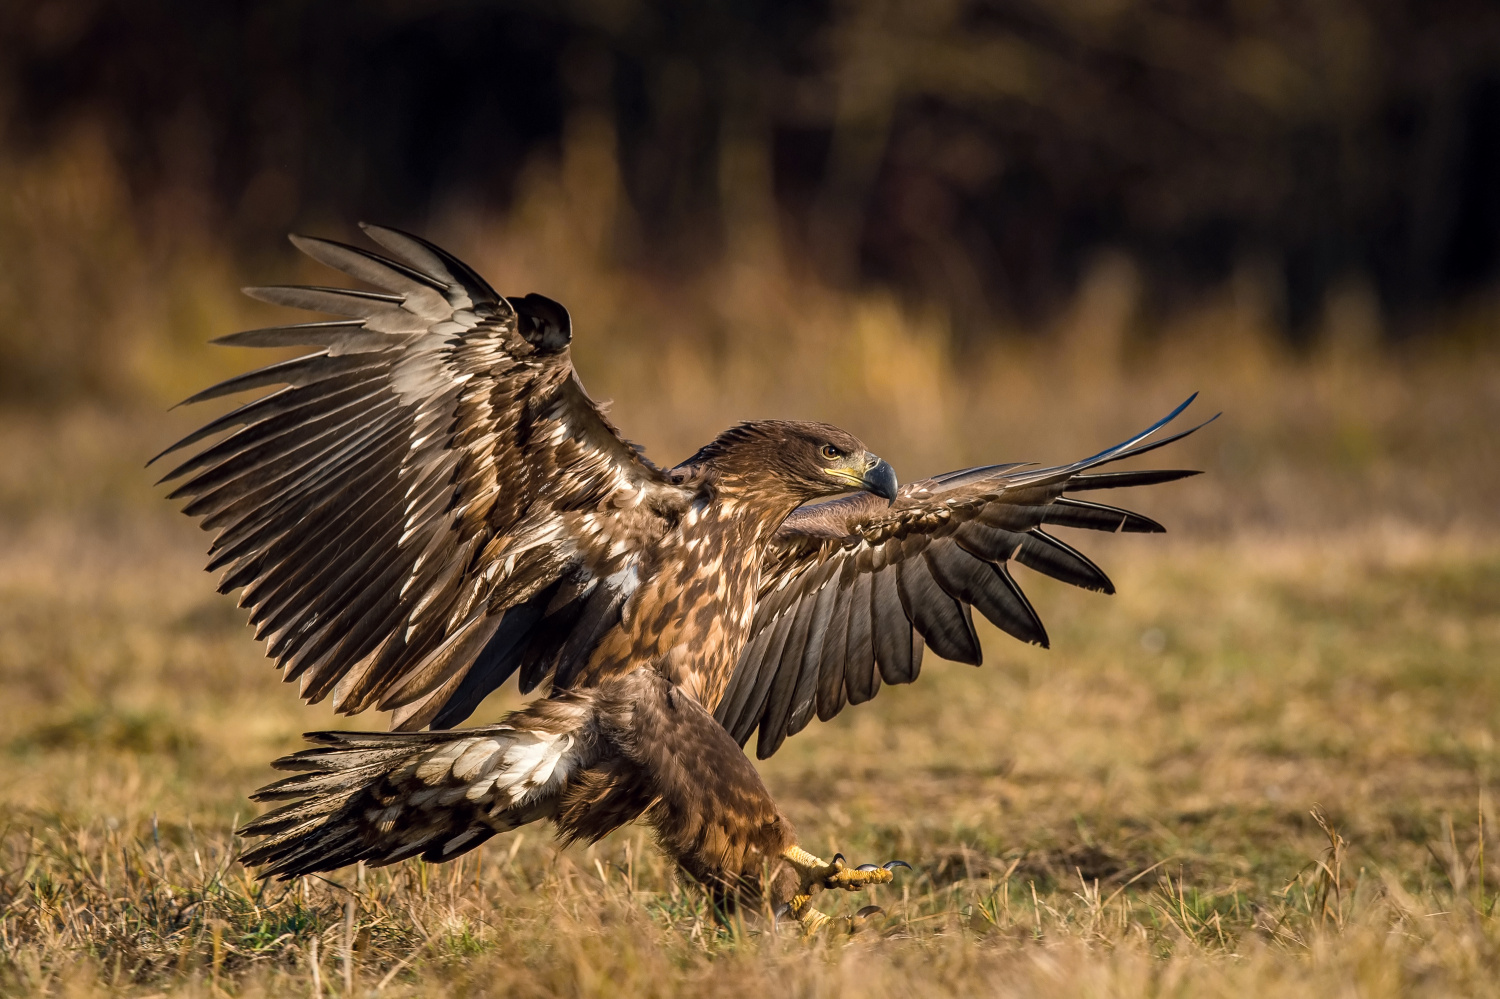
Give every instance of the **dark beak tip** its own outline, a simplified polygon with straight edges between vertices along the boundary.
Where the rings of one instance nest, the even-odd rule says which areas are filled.
[[[882,497],[893,503],[897,496],[898,482],[892,466],[884,460],[879,460],[866,474],[864,478],[864,485],[869,492]]]

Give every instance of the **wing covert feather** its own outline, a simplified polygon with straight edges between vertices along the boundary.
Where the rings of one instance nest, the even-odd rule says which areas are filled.
[[[1175,469],[1098,472],[1099,467],[1154,450],[1202,427],[1157,437],[1193,400],[1194,396],[1142,433],[1081,461],[1049,468],[1007,463],[954,471],[902,486],[892,504],[866,492],[801,507],[780,528],[762,564],[761,596],[747,646],[716,716],[743,746],[758,727],[757,756],[767,758],[816,714],[821,721],[875,696],[881,683],[909,683],[917,677],[924,644],[946,659],[978,665],[983,657],[970,610],[975,607],[1000,629],[1023,641],[1047,646],[1046,628],[1008,568],[1011,561],[1089,591],[1115,592],[1109,577],[1082,553],[1044,531],[1044,525],[1153,534],[1164,530],[1156,521],[1127,510],[1070,497],[1067,493],[1160,484],[1199,473]],[[793,606],[800,621],[802,606],[811,605],[805,638],[771,640],[767,630],[785,629]]]

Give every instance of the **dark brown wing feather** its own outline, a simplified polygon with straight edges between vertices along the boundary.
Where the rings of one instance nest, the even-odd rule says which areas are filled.
[[[1083,588],[1112,594],[1114,585],[1091,560],[1044,530],[1047,525],[1127,532],[1160,532],[1165,528],[1140,514],[1069,497],[1065,493],[1162,483],[1198,474],[1187,470],[1092,472],[1097,467],[1155,449],[1199,428],[1152,440],[1192,402],[1192,397],[1147,431],[1089,458],[1060,467],[995,465],[952,472],[903,486],[893,504],[865,492],[805,507],[795,512],[778,532],[762,568],[761,594],[749,640],[715,716],[742,745],[758,728],[757,756],[767,758],[816,714],[822,720],[875,696],[881,684],[909,683],[918,676],[924,643],[944,658],[979,665],[982,655],[970,612],[975,607],[998,627],[1022,641],[1045,646],[1049,643],[1041,620],[1008,569],[1010,561]]]
[[[565,577],[574,591],[593,585],[594,605],[605,615],[623,599],[631,576],[619,571],[661,526],[661,514],[686,502],[686,494],[619,436],[581,386],[570,364],[567,313],[536,296],[507,300],[454,257],[417,238],[387,228],[365,227],[390,257],[319,239],[293,237],[301,251],[380,290],[284,287],[247,290],[260,300],[349,318],[234,334],[219,342],[242,346],[316,348],[308,354],[233,378],[193,396],[189,403],[275,385],[283,386],[210,422],[163,452],[168,454],[222,434],[164,476],[180,482],[172,493],[215,534],[209,568],[223,570],[220,591],[238,588],[269,654],[312,702],[333,694],[339,711],[394,710],[399,727],[418,728],[439,714],[452,725],[509,676],[534,642],[550,596]]]

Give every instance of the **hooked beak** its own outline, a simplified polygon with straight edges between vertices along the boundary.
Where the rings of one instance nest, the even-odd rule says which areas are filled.
[[[872,463],[861,480],[861,487],[865,490],[893,502],[897,495],[898,482],[892,466],[887,462],[871,455]]]

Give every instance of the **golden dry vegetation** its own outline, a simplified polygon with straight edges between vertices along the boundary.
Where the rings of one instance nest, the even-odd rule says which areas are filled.
[[[969,995],[1500,995],[1495,786],[1500,706],[1499,356],[1483,342],[1493,308],[1450,317],[1450,335],[1409,348],[1377,348],[1368,296],[1356,285],[1332,301],[1317,345],[1294,354],[1271,337],[1254,274],[1167,323],[1146,319],[1128,262],[1102,258],[1051,336],[998,335],[990,348],[955,349],[942,319],[879,296],[838,295],[801,282],[747,212],[731,261],[696,285],[666,290],[609,268],[597,217],[613,217],[608,130],[583,120],[556,169],[536,170],[513,217],[437,231],[506,288],[543,290],[573,308],[582,375],[624,428],[666,461],[736,418],[775,414],[833,419],[858,433],[908,478],[981,460],[1063,460],[1113,442],[1198,388],[1221,421],[1160,457],[1210,474],[1130,497],[1173,534],[1071,537],[1114,576],[1119,596],[1080,593],[1028,574],[1024,582],[1052,632],[1052,650],[1029,649],[987,629],[982,669],[929,660],[921,680],[799,735],[761,769],[811,849],[863,859],[907,858],[916,869],[875,895],[888,918],[854,937],[803,942],[752,920],[722,929],[634,827],[591,847],[558,851],[540,826],[498,838],[464,860],[263,886],[235,862],[234,826],[255,808],[246,798],[305,729],[358,724],[300,704],[261,657],[239,613],[199,570],[206,539],[153,489],[143,461],[202,417],[164,404],[252,358],[201,342],[274,315],[234,298],[235,270],[206,236],[152,236],[119,223],[123,195],[82,138],[53,163],[7,166],[3,340],[8,356],[36,364],[54,335],[58,369],[109,401],[4,412],[0,434],[0,991],[17,995]],[[250,279],[314,276],[279,257]],[[45,276],[63,320],[55,332],[36,296]],[[871,898],[822,896],[823,909],[850,913]],[[515,700],[501,695],[475,721],[490,720]]]

